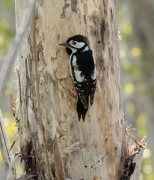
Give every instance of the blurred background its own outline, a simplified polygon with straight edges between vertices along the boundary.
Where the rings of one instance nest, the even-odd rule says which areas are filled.
[[[0,0],[0,70],[1,70],[3,62],[3,60],[8,50],[15,35],[15,21],[14,0]],[[14,67],[12,67],[12,71],[11,78],[9,78],[9,82],[6,83],[6,85],[5,90],[3,94],[0,94],[0,108],[3,114],[4,121],[7,133],[9,137],[11,143],[11,145],[16,138],[17,140],[17,129],[15,125],[15,121],[11,111],[9,97],[12,92],[12,94],[16,93],[17,89],[16,88],[17,83],[16,82],[16,76],[14,71]],[[6,180],[6,176],[5,165],[3,162],[3,160],[1,152],[0,153],[0,179],[2,180]],[[14,146],[13,151],[13,152],[17,152],[17,146]]]
[[[137,128],[133,132],[136,136],[139,141],[143,136],[147,136],[148,140],[148,144],[144,154],[141,172],[140,180],[154,180],[154,171],[153,167],[154,163],[154,119],[153,121],[154,113],[154,0],[117,0],[118,23],[121,39],[119,42],[120,57],[121,69],[121,77],[123,88],[123,94],[124,108],[126,119],[130,124],[131,122],[133,128]],[[15,21],[14,4],[14,0],[1,0],[0,3],[0,68],[2,67],[3,59],[8,50],[11,43],[15,35]],[[18,137],[17,134],[17,129],[15,125],[15,121],[12,115],[9,98],[9,94],[16,94],[17,88],[16,76],[14,72],[14,68],[12,66],[12,73],[11,77],[6,85],[4,93],[0,95],[0,107],[2,111],[7,133],[12,144]],[[5,166],[3,162],[2,156],[0,152],[0,169],[1,179],[6,179]],[[18,143],[15,143],[15,145],[13,148],[13,152],[18,152]]]
[[[154,0],[117,0],[118,19],[119,29],[121,35],[120,48],[121,76],[123,89],[124,108],[126,119],[136,130],[133,132],[139,140],[144,136],[147,136],[148,143],[147,148],[144,152],[141,174],[140,180],[154,180],[154,129]]]

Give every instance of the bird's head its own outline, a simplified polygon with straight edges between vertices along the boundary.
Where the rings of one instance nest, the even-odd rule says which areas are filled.
[[[83,37],[78,35],[79,36],[75,36],[70,38],[66,41],[66,43],[59,44],[59,45],[67,47],[66,48],[67,52],[69,55],[73,53],[78,51],[81,52],[85,50],[89,50],[88,46],[86,42]]]

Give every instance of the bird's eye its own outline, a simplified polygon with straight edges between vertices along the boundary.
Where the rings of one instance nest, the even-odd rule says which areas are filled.
[[[76,45],[76,41],[73,41],[72,44],[75,45]]]

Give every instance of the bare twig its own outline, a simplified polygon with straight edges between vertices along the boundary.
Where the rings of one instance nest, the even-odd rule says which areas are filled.
[[[56,168],[56,171],[58,179],[63,180],[65,180],[66,179],[64,170],[64,166],[62,160],[60,152],[60,150],[58,142],[57,136],[55,136],[54,141],[54,160]]]
[[[22,154],[18,153],[14,155],[12,159],[10,164],[8,173],[7,178],[7,180],[15,180],[17,177],[18,176],[16,170],[16,164],[20,158],[22,156],[20,155]]]
[[[26,33],[29,26],[31,22],[32,17],[35,9],[36,1],[37,0],[30,0],[29,3],[29,5],[26,12],[25,13],[25,19],[23,19],[22,24],[18,30],[17,31],[15,39],[14,39],[11,47],[9,51],[4,60],[4,63],[1,70],[0,75],[0,95],[4,86],[4,84],[9,77],[15,60],[16,59],[16,55],[22,41],[25,34]]]
[[[9,150],[10,151],[11,150],[18,139],[16,139],[12,144]]]
[[[4,119],[3,121],[1,110],[0,111],[0,148],[2,152],[3,158],[4,161],[6,165],[6,169],[8,170],[11,162],[12,152],[13,151],[9,151],[10,147],[10,144],[9,139],[6,133],[4,123]]]

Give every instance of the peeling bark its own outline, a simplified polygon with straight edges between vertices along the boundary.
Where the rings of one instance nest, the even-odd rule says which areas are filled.
[[[140,168],[141,168],[143,152],[146,146],[147,142],[147,138],[145,136],[139,143],[136,139],[131,130],[131,125],[126,122],[126,134],[127,150],[128,150],[127,154],[128,154],[126,158],[125,156],[125,163],[122,175],[120,179],[121,180],[125,179],[126,180],[134,180],[139,179],[140,175]],[[132,145],[132,143],[135,143],[135,145]]]
[[[118,35],[115,3],[109,0],[105,1],[96,0],[90,1],[75,1],[77,0],[66,1],[48,0],[44,1],[38,0],[33,24],[29,29],[26,35],[18,56],[19,67],[17,72],[18,76],[19,87],[18,104],[15,117],[20,121],[18,124],[18,131],[20,138],[20,146],[22,157],[26,157],[25,171],[28,175],[30,171],[33,175],[37,174],[37,179],[57,179],[61,180],[65,179],[78,180],[98,180],[103,179],[108,180],[115,179],[120,179],[123,171],[125,161],[125,157],[127,157],[125,133],[124,118],[122,107],[118,47]],[[90,46],[95,55],[97,67],[97,87],[94,104],[89,110],[85,122],[78,121],[76,110],[76,99],[72,80],[70,76],[68,65],[68,56],[65,50],[60,48],[58,44],[64,42],[69,38],[79,34],[84,36],[90,41]],[[16,0],[16,15],[17,29],[23,20],[23,13],[27,5],[27,1]],[[26,168],[30,166],[30,170]]]

